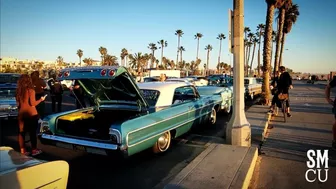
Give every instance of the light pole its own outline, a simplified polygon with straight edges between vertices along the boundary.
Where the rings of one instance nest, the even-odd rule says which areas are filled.
[[[231,118],[227,126],[226,131],[226,138],[228,143],[233,145],[244,146],[251,146],[251,130],[250,123],[247,121],[244,108],[245,109],[244,95],[245,91],[244,82],[244,43],[243,39],[244,31],[244,0],[234,0],[233,3],[234,10],[233,11],[233,43],[232,47],[233,47],[234,61],[233,90],[234,97],[233,100],[233,113]]]

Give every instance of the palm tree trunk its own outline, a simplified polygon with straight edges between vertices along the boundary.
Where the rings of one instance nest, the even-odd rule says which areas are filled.
[[[250,57],[251,54],[250,49],[251,51],[251,46],[248,46],[248,52],[247,61],[247,65],[249,65]],[[247,66],[247,77],[249,74],[249,70],[248,67],[250,66]]]
[[[180,37],[178,34],[178,41],[177,54],[176,63],[178,63],[179,56],[180,46]]]
[[[129,66],[127,65],[128,61],[128,55],[126,55],[125,58],[125,67]]]
[[[274,43],[272,39],[271,48],[271,54],[270,61],[272,62],[273,55],[274,47]],[[271,71],[272,71],[272,70],[271,69]]]
[[[282,60],[284,46],[285,42],[285,37],[286,35],[283,31],[283,34],[281,46],[279,60],[279,66],[282,66],[282,62],[283,58]]]
[[[263,62],[263,83],[262,87],[263,95],[263,99],[267,105],[269,104],[270,100],[270,91],[269,82],[270,76],[271,58],[270,60],[271,52],[272,34],[273,28],[272,30],[275,6],[273,5],[268,4],[267,7],[266,26],[264,39],[264,43]]]
[[[81,57],[79,57],[79,58],[80,68],[81,66]]]
[[[207,76],[209,63],[209,58],[210,50],[208,50],[207,53],[207,63],[205,75],[206,74]]]
[[[246,44],[244,44],[245,49],[244,64],[244,69],[245,67],[244,72],[245,76],[247,76],[247,70],[248,66],[247,59],[248,48]]]
[[[183,51],[180,51],[180,61],[182,65],[183,60],[182,53],[183,55]],[[176,64],[178,64],[177,62]],[[181,68],[180,67],[180,69],[181,69]]]
[[[199,51],[199,37],[197,40],[197,52],[196,61],[198,59]]]
[[[164,48],[162,44],[161,53],[161,67],[163,64],[163,48]]]
[[[278,71],[279,65],[278,56],[279,58],[280,51],[280,47],[282,40],[282,36],[284,23],[285,15],[285,10],[286,9],[282,8],[280,10],[280,16],[281,16],[279,20],[279,27],[277,35],[276,49],[275,53],[274,66],[274,78],[275,76],[276,71]]]
[[[261,58],[261,53],[260,55],[261,49],[261,38],[262,32],[261,34],[261,30],[260,28],[259,35],[259,40],[258,55],[258,69],[257,67],[258,71],[258,76],[260,76],[260,72]]]
[[[221,52],[222,44],[222,40],[221,38],[220,43],[219,53],[218,60],[218,66],[220,64]]]
[[[252,67],[255,54],[256,44],[257,43],[254,43],[253,52],[252,53],[252,57],[250,65],[250,72],[252,72]]]

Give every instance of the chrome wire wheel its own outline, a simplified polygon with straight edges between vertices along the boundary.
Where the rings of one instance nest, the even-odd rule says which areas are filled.
[[[216,122],[216,115],[217,113],[215,108],[212,108],[212,110],[210,114],[209,120],[210,124],[214,125]]]
[[[154,146],[153,145],[153,149],[154,153],[161,153],[167,151],[170,146],[171,140],[171,135],[170,131],[163,133],[158,139]]]

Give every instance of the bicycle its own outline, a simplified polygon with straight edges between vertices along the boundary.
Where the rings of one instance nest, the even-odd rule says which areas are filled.
[[[286,112],[287,108],[287,105],[286,104],[288,100],[288,97],[287,97],[283,99],[279,99],[279,100],[281,103],[281,107],[284,118],[284,121],[286,124],[287,120],[287,110]]]

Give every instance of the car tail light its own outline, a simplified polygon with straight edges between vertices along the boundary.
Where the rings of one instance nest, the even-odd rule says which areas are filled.
[[[106,74],[106,70],[104,68],[101,72],[101,76],[105,76]]]
[[[115,72],[114,70],[110,70],[109,72],[109,76],[114,76]]]
[[[62,77],[63,73],[61,71],[58,75],[58,77]]]
[[[64,77],[68,77],[70,74],[70,72],[68,71],[64,73]]]

